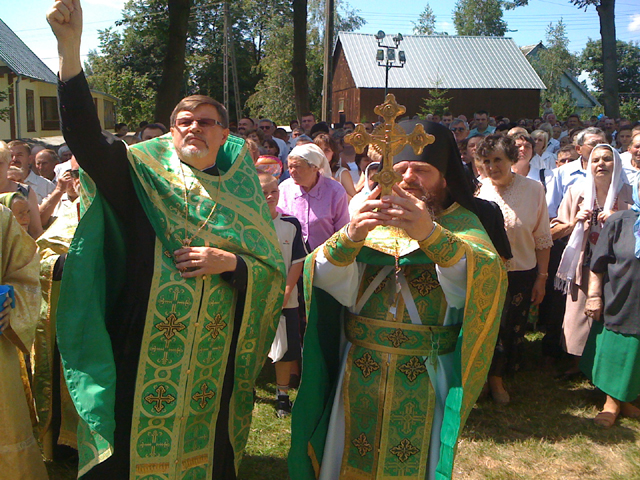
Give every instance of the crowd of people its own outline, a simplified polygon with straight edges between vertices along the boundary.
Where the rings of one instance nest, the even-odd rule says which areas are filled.
[[[141,124],[133,135],[120,123],[113,133],[102,131],[77,52],[82,26],[78,0],[60,0],[47,15],[61,52],[59,99],[65,144],[55,149],[18,139],[0,143],[0,299],[0,356],[6,369],[0,377],[0,471],[8,478],[47,479],[43,459],[77,454],[79,475],[87,479],[137,478],[156,474],[168,478],[235,479],[249,431],[256,379],[269,356],[276,371],[275,415],[292,417],[290,478],[451,478],[457,440],[472,407],[483,392],[502,406],[512,402],[507,383],[523,366],[525,333],[534,327],[543,330],[544,365],[565,380],[584,374],[603,394],[604,405],[593,421],[601,427],[613,427],[619,415],[640,418],[640,333],[640,123],[604,117],[558,119],[549,108],[541,118],[516,120],[476,111],[472,120],[448,113],[398,121],[406,133],[423,128],[423,144],[407,146],[390,160],[398,181],[383,195],[376,174],[385,163],[379,147],[372,144],[359,153],[345,140],[356,130],[377,136],[385,129],[383,123],[319,123],[311,112],[282,129],[269,119],[245,117],[232,124],[222,104],[199,94],[183,99],[172,112],[169,128],[158,122]],[[293,407],[290,390],[299,389]]]

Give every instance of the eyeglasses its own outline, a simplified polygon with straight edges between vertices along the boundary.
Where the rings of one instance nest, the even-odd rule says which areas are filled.
[[[465,128],[463,127],[453,127],[449,129],[453,132],[464,132],[465,130]]]
[[[215,119],[205,118],[198,119],[185,117],[186,118],[180,118],[176,120],[176,127],[183,129],[190,128],[194,123],[200,128],[204,129],[211,128],[215,126],[220,126],[226,128],[222,123]]]

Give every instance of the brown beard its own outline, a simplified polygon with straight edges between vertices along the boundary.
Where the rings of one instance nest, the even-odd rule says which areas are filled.
[[[443,180],[435,187],[433,191],[428,191],[418,184],[405,184],[404,188],[408,188],[420,190],[422,194],[418,198],[425,203],[429,213],[432,218],[436,218],[441,214],[448,202],[449,194]]]

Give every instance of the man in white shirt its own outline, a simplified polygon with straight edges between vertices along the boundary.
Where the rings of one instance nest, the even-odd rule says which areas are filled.
[[[596,127],[590,127],[578,133],[576,137],[576,150],[580,156],[578,160],[570,162],[555,170],[553,180],[549,186],[546,197],[550,218],[556,218],[558,208],[569,186],[586,177],[586,169],[591,152],[597,144],[606,143],[606,138],[604,132],[600,129]]]
[[[26,143],[18,140],[14,140],[8,144],[11,152],[11,166],[15,166],[21,169],[22,173],[22,183],[30,187],[35,191],[39,204],[54,190],[55,186],[52,182],[34,173],[31,169],[31,147]]]

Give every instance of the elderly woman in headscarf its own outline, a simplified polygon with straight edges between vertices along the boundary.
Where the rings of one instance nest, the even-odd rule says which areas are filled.
[[[348,203],[348,196],[343,186],[338,182],[332,180],[332,171],[326,156],[320,147],[312,143],[297,145],[288,155],[288,170],[291,177],[280,184],[280,198],[278,204],[278,208],[282,213],[296,217],[302,226],[303,238],[309,245],[313,249],[325,242],[328,238],[349,222]]]
[[[605,223],[592,254],[586,314],[595,319],[582,357],[581,370],[592,380],[593,384],[606,394],[606,400],[602,411],[593,419],[597,425],[607,428],[612,426],[620,414],[634,418],[640,417],[640,409],[630,403],[640,395],[640,317],[638,313],[640,306],[640,199],[638,191],[638,182],[633,183],[633,204],[630,209],[612,215]]]
[[[567,293],[565,314],[563,324],[563,346],[566,352],[574,356],[574,366],[564,373],[568,376],[579,373],[578,362],[587,341],[592,324],[592,319],[584,314],[589,277],[589,267],[594,249],[604,222],[610,215],[619,210],[627,210],[632,203],[632,188],[623,182],[621,175],[622,167],[619,153],[608,144],[598,144],[592,151],[588,162],[586,180],[570,186],[558,210],[558,217],[552,221],[552,233],[555,239],[571,234],[558,268],[555,283],[556,288]]]

